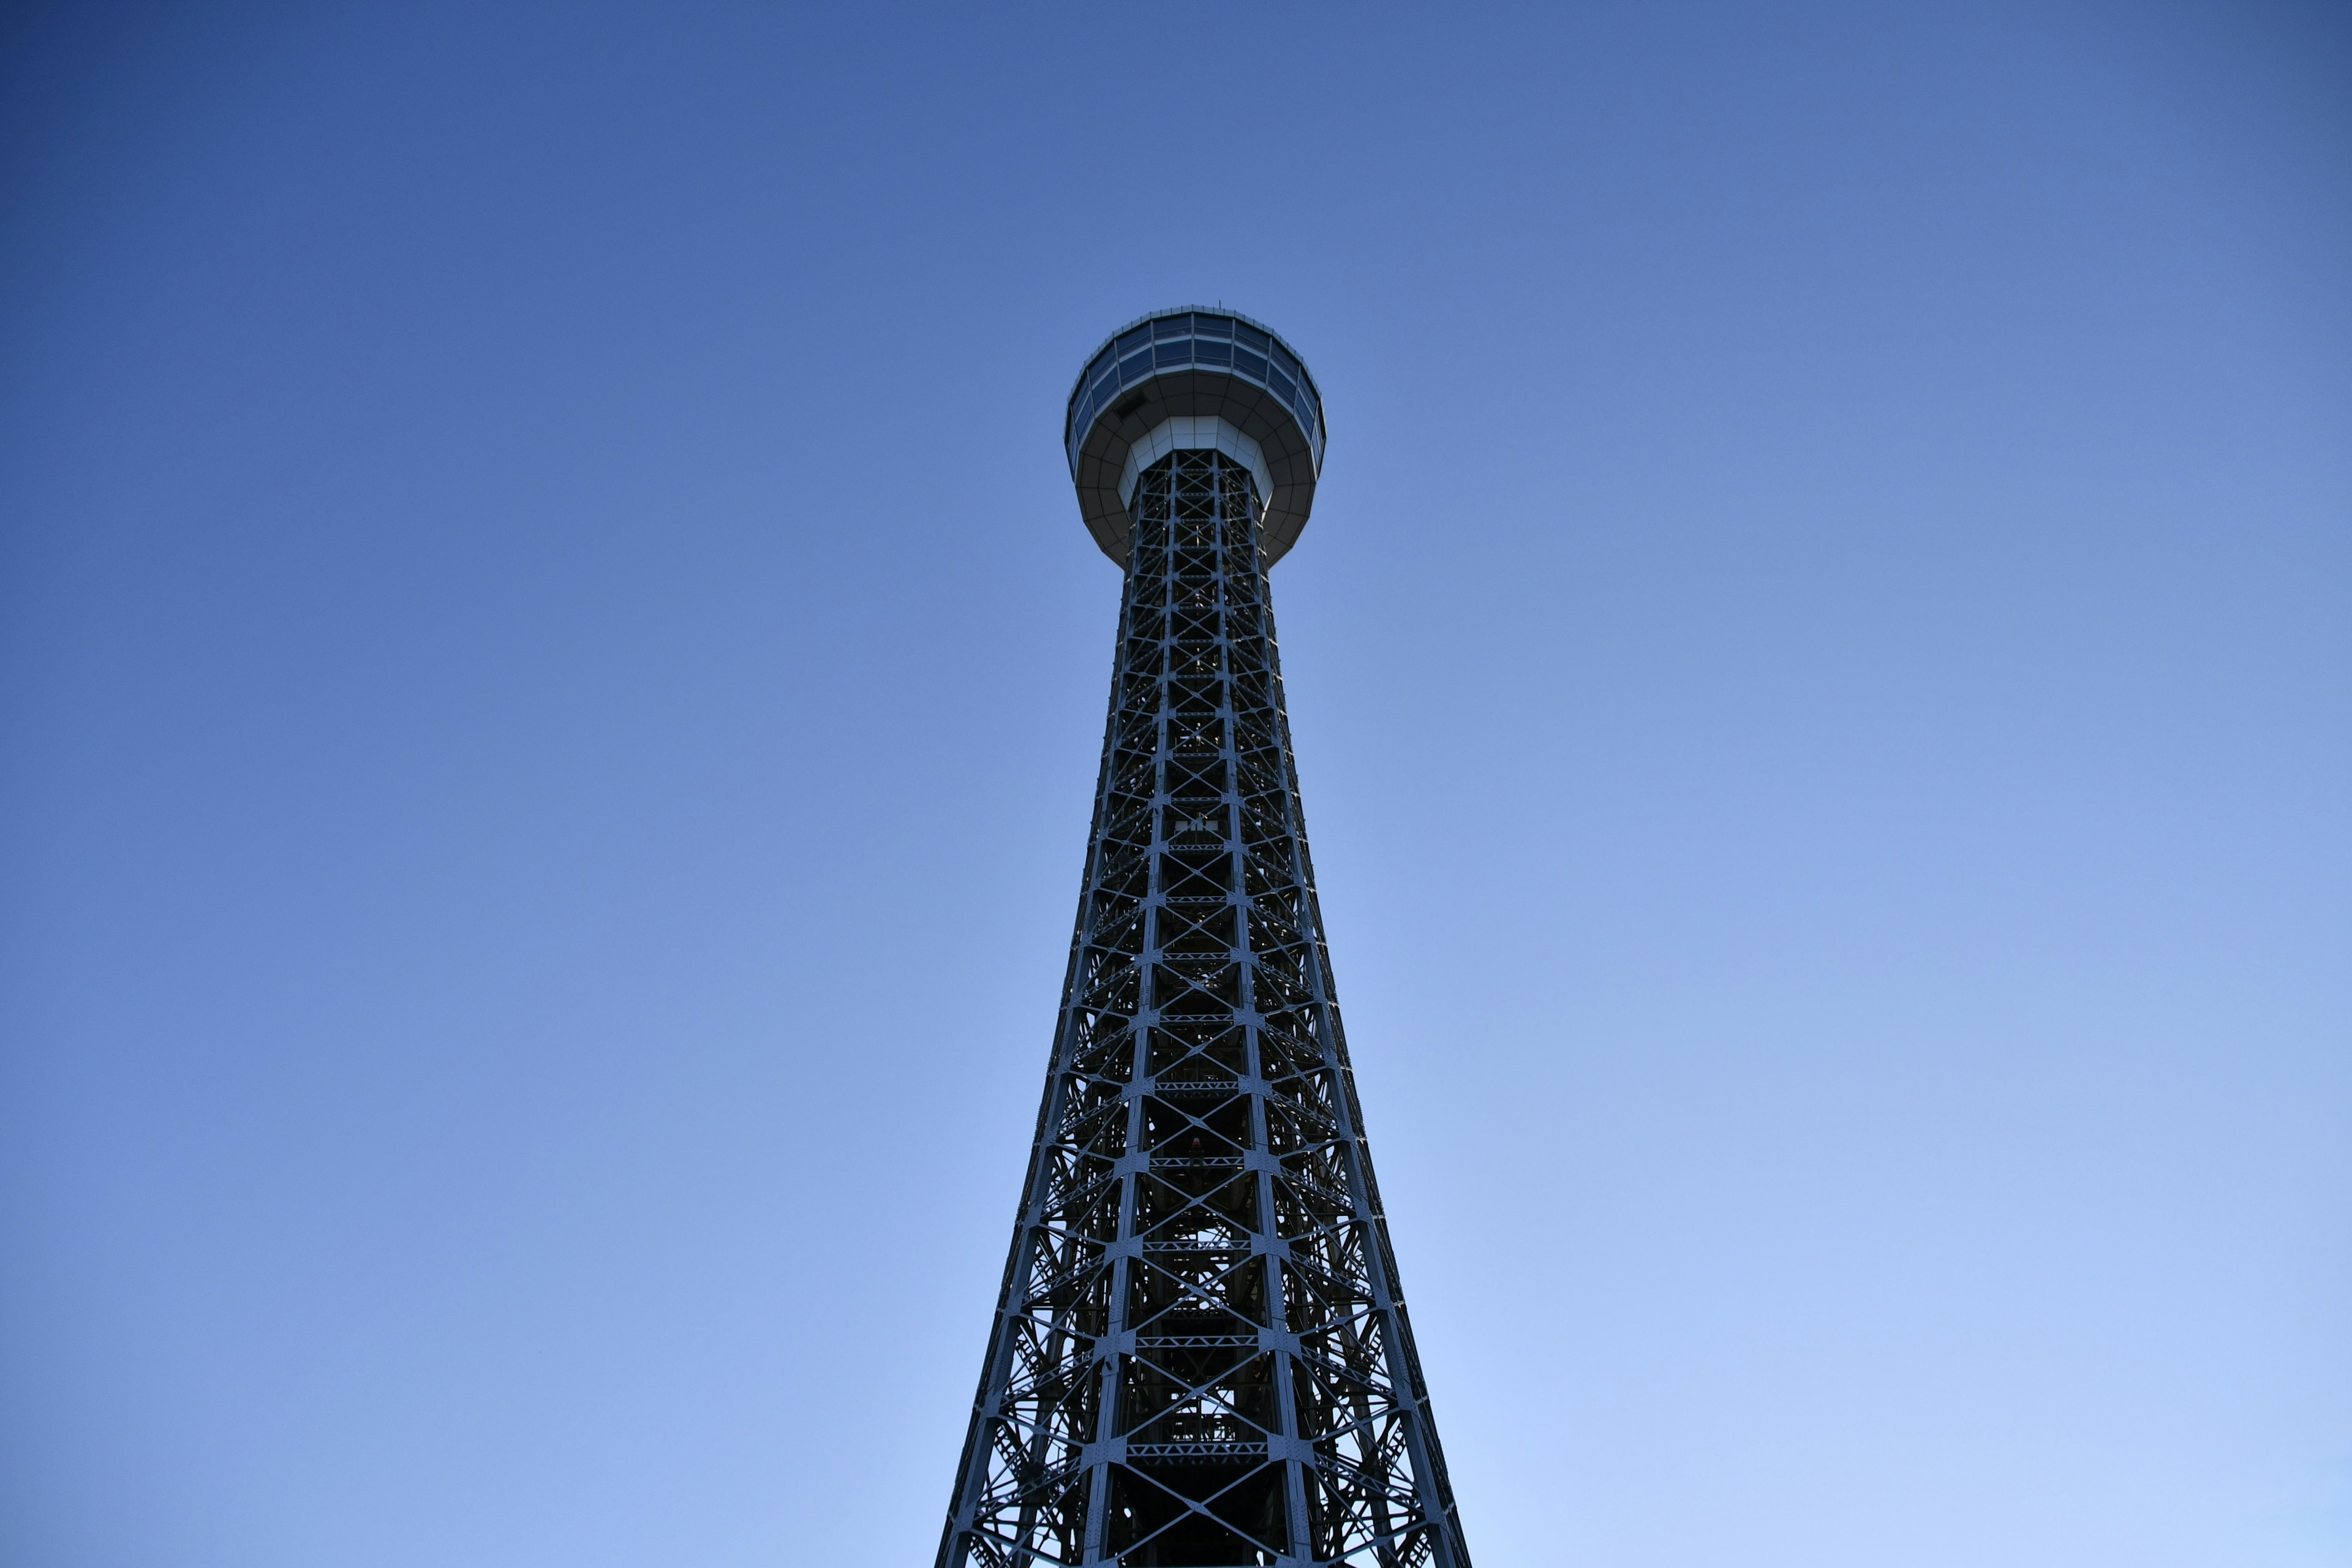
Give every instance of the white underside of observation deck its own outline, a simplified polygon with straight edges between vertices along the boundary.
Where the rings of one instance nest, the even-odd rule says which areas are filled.
[[[1255,479],[1261,511],[1275,493],[1271,474],[1258,443],[1219,416],[1185,416],[1164,419],[1129,450],[1118,491],[1122,506],[1131,506],[1134,488],[1140,472],[1171,451],[1213,449],[1244,464]]]

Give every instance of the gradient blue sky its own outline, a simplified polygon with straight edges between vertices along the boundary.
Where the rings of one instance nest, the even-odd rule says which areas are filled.
[[[1333,433],[1316,523],[1274,579],[1308,815],[1369,1121],[1471,1543],[1486,1568],[2345,1568],[2352,1546],[2352,19],[2340,5],[1955,3],[1551,8],[36,5],[0,24],[0,1561],[41,1568],[487,1568],[928,1563],[961,1438],[1045,1066],[1099,746],[1118,577],[1083,535],[1056,442],[1063,395],[1101,335],[1148,308],[1218,300],[1276,324],[1319,375]]]

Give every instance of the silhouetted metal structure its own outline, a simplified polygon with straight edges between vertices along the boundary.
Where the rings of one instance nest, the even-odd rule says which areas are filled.
[[[1162,1564],[1468,1568],[1388,1238],[1337,1009],[1296,784],[1266,576],[1306,524],[1324,446],[1320,398],[1296,356],[1265,329],[1223,310],[1148,317],[1107,342],[1071,395],[1066,443],[1089,531],[1126,573],[1108,731],[1076,937],[1033,1155],[939,1565]]]

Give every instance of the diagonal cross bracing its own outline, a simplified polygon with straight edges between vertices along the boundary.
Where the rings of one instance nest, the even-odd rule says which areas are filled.
[[[1092,1564],[1395,1568],[1469,1568],[1378,1200],[1333,992],[1292,762],[1258,522],[1264,504],[1249,466],[1205,448],[1161,456],[1137,476],[1112,700],[1081,907],[1034,1154],[938,1565]]]

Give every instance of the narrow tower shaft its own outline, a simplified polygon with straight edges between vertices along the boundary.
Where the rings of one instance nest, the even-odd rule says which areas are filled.
[[[1164,420],[1129,442],[1118,507],[1127,568],[1108,731],[1073,951],[1026,1187],[939,1562],[941,1568],[1085,1563],[1468,1568],[1380,1205],[1337,1008],[1296,781],[1267,589],[1265,458],[1258,444],[1222,419],[1187,419],[1172,437]]]

